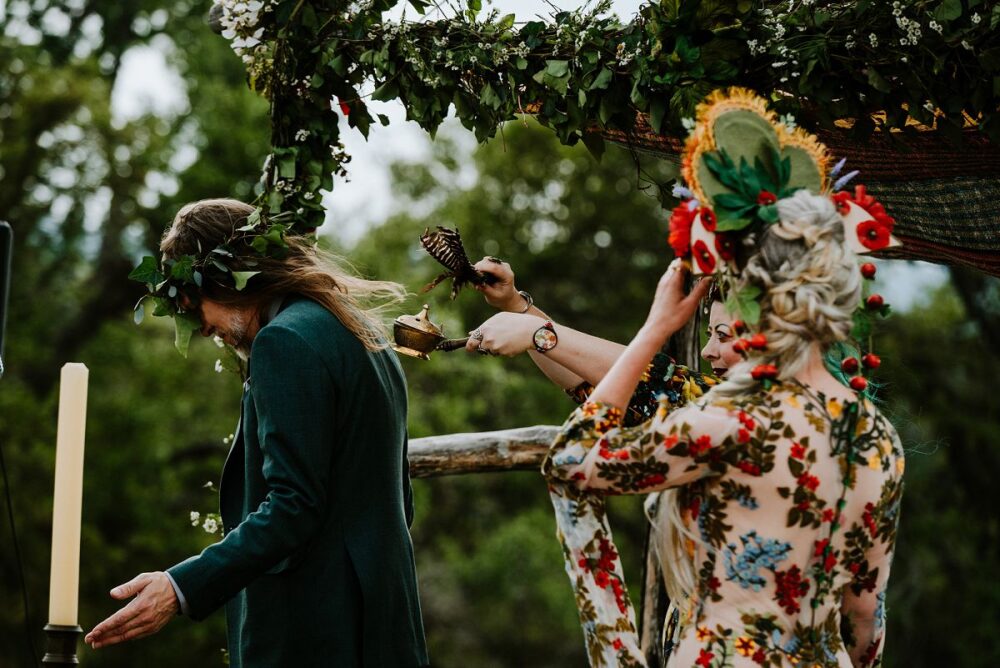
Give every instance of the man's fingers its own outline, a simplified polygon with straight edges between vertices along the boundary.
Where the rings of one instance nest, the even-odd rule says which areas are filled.
[[[130,640],[147,636],[154,632],[153,624],[150,620],[145,622],[125,629],[119,629],[98,639],[97,641],[92,643],[92,647],[96,649],[121,643]]]
[[[144,573],[137,576],[128,582],[112,589],[110,594],[114,599],[122,600],[134,596],[145,587],[148,581],[148,574]]]
[[[96,626],[87,636],[88,641],[92,638],[98,638],[102,635],[109,633],[132,620],[140,614],[141,610],[134,600],[126,606],[113,615]]]

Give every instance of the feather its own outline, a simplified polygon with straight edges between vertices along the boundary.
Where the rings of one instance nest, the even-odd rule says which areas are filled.
[[[468,283],[479,285],[491,283],[492,276],[483,273],[476,270],[469,259],[465,250],[458,230],[438,226],[435,231],[431,232],[428,227],[420,237],[421,245],[430,255],[448,270],[437,277],[433,281],[423,288],[421,292],[427,292],[448,278],[453,280],[450,298],[454,300],[462,287]]]

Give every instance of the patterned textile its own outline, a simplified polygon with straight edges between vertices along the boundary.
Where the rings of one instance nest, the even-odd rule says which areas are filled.
[[[637,427],[623,427],[621,410],[593,402],[577,409],[563,427],[542,469],[551,486],[568,572],[574,587],[592,666],[645,666],[638,644],[633,611],[603,507],[596,494],[645,493],[679,486],[685,524],[701,538],[694,546],[697,587],[683,612],[679,641],[668,666],[814,666],[879,665],[884,637],[884,597],[898,521],[904,459],[896,432],[869,401],[833,400],[791,381],[737,400],[702,400],[677,409],[666,400],[654,418]]]
[[[587,493],[552,480],[549,490],[556,517],[558,537],[563,547],[567,573],[573,585],[591,659],[592,666],[645,666],[639,645],[633,609],[630,603],[606,515],[604,493]],[[640,379],[624,418],[625,426],[638,425],[652,418],[661,406],[680,407],[700,397],[719,381],[716,377],[700,373],[678,364],[669,356],[661,353],[656,355]],[[583,404],[595,387],[585,382],[566,392],[578,403]],[[587,578],[592,572],[599,589],[588,591]],[[598,596],[602,599],[596,606],[588,602],[588,596]],[[651,494],[646,507],[654,503],[657,494]]]
[[[671,406],[680,406],[701,396],[720,381],[715,376],[698,372],[676,363],[669,355],[658,353],[653,359],[640,379],[624,417],[624,426],[633,426],[646,421],[655,415],[660,405],[661,398],[665,398]],[[571,390],[567,390],[567,394],[579,404],[583,404],[594,389],[593,385],[585,381]]]

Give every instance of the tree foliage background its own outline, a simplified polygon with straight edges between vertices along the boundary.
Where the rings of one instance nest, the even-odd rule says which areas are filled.
[[[133,326],[130,313],[142,287],[125,280],[137,257],[152,249],[180,203],[208,196],[250,197],[267,143],[267,106],[243,86],[243,70],[224,42],[205,29],[202,4],[148,0],[121,3],[79,2],[7,2],[0,14],[0,213],[15,229],[14,277],[0,396],[0,444],[8,467],[32,611],[24,620],[10,526],[0,521],[0,666],[31,666],[26,625],[40,651],[46,607],[58,370],[65,361],[83,361],[91,368],[81,583],[81,622],[87,629],[118,607],[106,592],[139,572],[162,569],[201,549],[213,538],[188,523],[189,510],[211,511],[216,501],[204,482],[217,479],[238,411],[239,381],[214,371],[215,346],[201,341],[186,361],[175,354],[168,323]],[[1000,662],[994,635],[1000,619],[1000,454],[996,447],[1000,398],[991,386],[1000,373],[1000,286],[996,280],[954,269],[949,283],[891,320],[879,332],[885,405],[909,448],[905,508],[890,592],[888,666],[993,666]],[[439,271],[417,248],[416,238],[427,225],[459,226],[473,256],[499,254],[514,265],[519,283],[558,321],[623,342],[638,328],[668,254],[665,217],[654,198],[641,192],[635,163],[625,151],[609,150],[598,164],[581,148],[567,148],[534,124],[513,123],[470,158],[442,132],[428,161],[393,165],[394,214],[343,251],[365,274],[401,281],[415,291]],[[508,473],[417,481],[414,535],[430,649],[436,666],[581,666],[586,660],[544,486],[535,473]],[[458,354],[438,354],[431,362],[407,361],[413,437],[560,422],[571,408],[566,396],[542,379],[530,362]],[[97,652],[82,649],[82,664],[95,667],[221,665],[224,636],[221,612],[201,625],[178,619],[152,639]],[[168,50],[187,90],[188,107],[167,116],[148,114],[124,120],[111,113],[111,94],[128,50],[152,44]],[[414,298],[402,310],[415,313],[425,299],[453,336],[476,326],[491,312],[472,291],[449,303],[443,288]],[[638,498],[614,501],[613,521],[637,597],[644,527]],[[671,165],[646,162],[643,167],[662,180],[670,177]]]

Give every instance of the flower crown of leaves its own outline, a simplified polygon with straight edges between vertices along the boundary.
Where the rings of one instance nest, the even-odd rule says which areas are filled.
[[[175,325],[175,345],[180,353],[186,357],[192,332],[201,328],[200,316],[183,306],[182,296],[195,303],[200,292],[207,282],[239,291],[243,290],[251,279],[258,274],[258,258],[279,257],[289,248],[285,236],[290,233],[290,214],[266,215],[258,208],[249,214],[245,224],[235,229],[223,243],[206,251],[198,242],[198,254],[183,254],[172,258],[144,256],[139,264],[129,275],[128,279],[144,284],[147,291],[134,306],[134,321],[138,324],[144,321],[146,302],[153,302],[153,317],[172,317]]]

